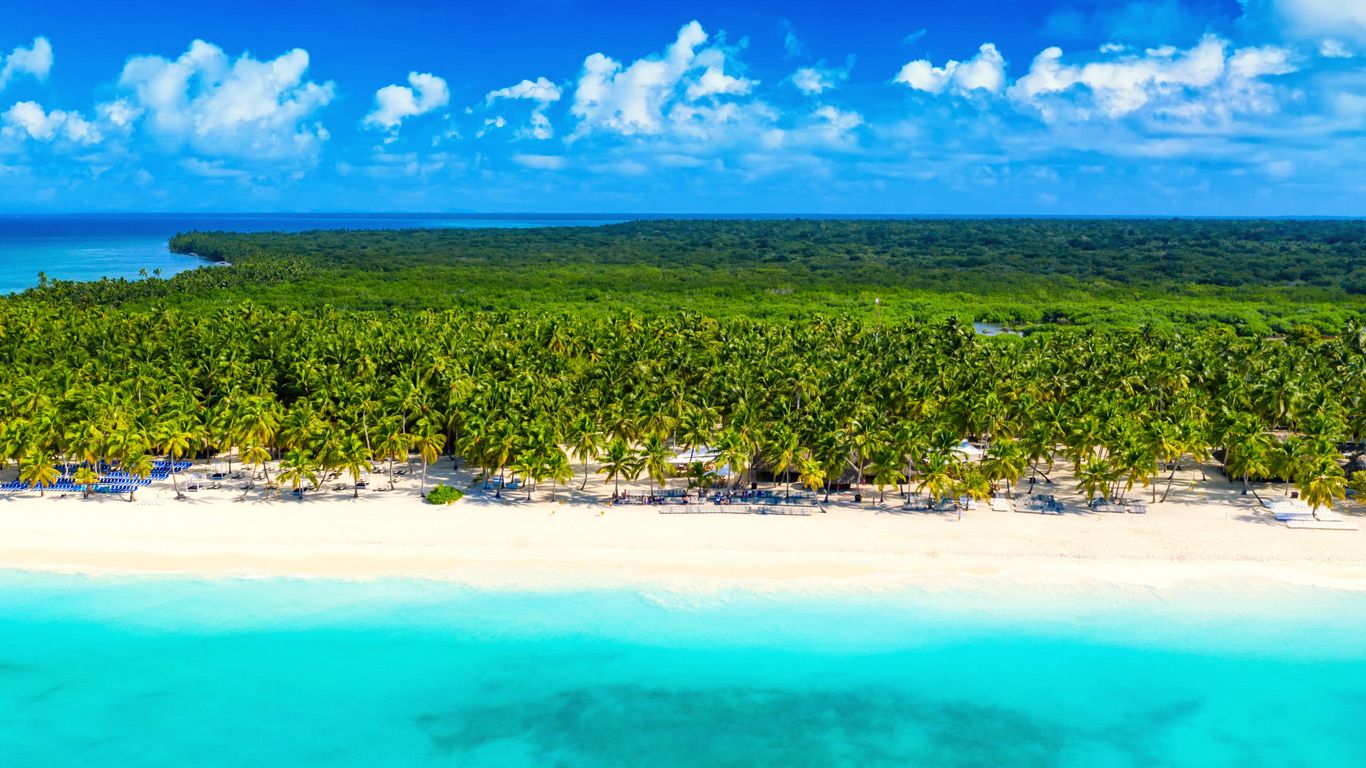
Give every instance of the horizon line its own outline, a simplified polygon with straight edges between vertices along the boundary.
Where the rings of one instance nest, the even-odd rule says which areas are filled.
[[[122,216],[175,217],[247,217],[280,218],[330,217],[425,218],[439,217],[465,219],[489,218],[526,219],[540,218],[613,220],[618,219],[662,220],[675,219],[722,220],[770,219],[865,220],[874,219],[1054,219],[1087,220],[1125,219],[1140,220],[1185,220],[1238,221],[1279,220],[1366,221],[1366,213],[1354,215],[1296,214],[1238,215],[1227,214],[1097,213],[1062,214],[1024,213],[880,213],[754,212],[721,213],[707,212],[617,212],[409,211],[223,211],[0,211],[0,218],[116,217]]]

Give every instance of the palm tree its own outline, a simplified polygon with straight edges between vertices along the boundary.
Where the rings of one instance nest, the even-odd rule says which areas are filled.
[[[990,479],[980,466],[969,466],[963,471],[963,475],[956,483],[954,488],[956,494],[966,496],[978,502],[986,501],[991,498],[992,486]]]
[[[519,476],[522,481],[522,485],[526,492],[526,500],[530,500],[533,489],[534,481],[539,475],[540,470],[534,453],[529,453],[524,457],[519,457],[513,460],[507,467],[512,474],[515,481]]]
[[[919,477],[919,481],[917,490],[928,495],[935,503],[951,497],[956,484],[955,473],[955,463],[950,454],[942,451],[934,451],[926,456],[924,468]]]
[[[902,470],[903,460],[901,456],[890,449],[883,447],[874,453],[869,469],[873,476],[873,481],[879,492],[879,504],[885,500],[885,489],[889,486],[900,486],[907,478]]]
[[[568,455],[557,447],[548,455],[548,460],[544,468],[545,476],[553,481],[551,500],[555,501],[559,484],[567,484],[573,481],[574,471]]]
[[[40,497],[44,496],[46,489],[56,483],[60,476],[51,455],[38,452],[31,452],[26,458],[21,468],[20,475],[21,482],[27,483],[38,488],[40,492]]]
[[[298,494],[301,501],[306,490],[306,484],[311,484],[316,487],[318,483],[318,477],[313,460],[303,450],[296,449],[287,453],[281,462],[278,476],[281,483],[289,483],[293,491]]]
[[[418,431],[412,446],[417,450],[422,462],[422,475],[420,492],[424,497],[428,466],[438,460],[441,451],[445,444],[445,436],[434,423],[424,420],[418,423]]]
[[[399,424],[390,422],[381,427],[375,454],[381,459],[387,461],[388,467],[388,478],[390,491],[395,487],[394,470],[394,461],[397,457],[406,459],[411,446],[410,437],[403,432]]]
[[[567,434],[569,445],[575,456],[581,460],[583,465],[583,480],[580,490],[585,490],[589,474],[589,462],[601,452],[605,441],[605,436],[598,424],[597,420],[590,415],[585,413],[572,421]]]
[[[253,442],[243,449],[241,460],[251,468],[251,478],[255,479],[257,466],[261,468],[266,484],[270,486],[269,463],[271,457],[269,451],[265,446]]]
[[[343,439],[340,451],[341,468],[351,476],[353,489],[353,498],[358,498],[359,484],[362,474],[368,474],[371,467],[372,451],[356,433],[350,433]]]
[[[176,465],[182,457],[190,452],[195,439],[193,434],[185,429],[177,421],[168,421],[156,433],[156,441],[159,448],[169,459],[171,463],[170,472],[177,500],[184,497],[178,486],[178,471]]]
[[[144,480],[150,476],[153,470],[152,458],[147,454],[139,450],[129,455],[124,456],[121,461],[121,468],[134,480]],[[129,503],[134,502],[138,485],[135,481],[130,487]]]
[[[700,490],[710,487],[717,479],[716,473],[707,467],[706,463],[699,461],[694,461],[687,465],[685,473],[689,481],[689,486],[698,488]],[[1366,473],[1362,473],[1362,477],[1366,477]]]
[[[1326,455],[1320,454],[1307,461],[1299,477],[1299,486],[1302,498],[1311,508],[1316,519],[1319,508],[1331,509],[1335,500],[1345,498],[1346,482],[1343,470],[1338,463],[1336,455]]]
[[[653,496],[654,485],[657,481],[663,489],[666,485],[668,477],[672,475],[673,468],[670,462],[672,452],[659,434],[651,433],[644,439],[639,452],[639,463],[650,481],[650,495]]]
[[[784,424],[779,424],[774,428],[764,453],[768,456],[771,471],[775,479],[780,475],[784,478],[786,489],[785,496],[790,496],[791,478],[791,469],[799,459],[801,451],[798,437],[794,430]]]
[[[83,488],[82,494],[84,498],[89,498],[98,484],[100,479],[99,475],[94,469],[87,465],[82,465],[76,471],[73,476],[73,480]]]
[[[1261,479],[1266,477],[1272,472],[1270,455],[1271,445],[1265,433],[1258,430],[1250,434],[1246,432],[1230,435],[1226,443],[1224,462],[1226,470],[1233,476],[1241,478],[1244,495],[1249,491],[1249,479],[1255,477]]]
[[[1075,474],[1078,481],[1077,491],[1086,493],[1088,500],[1094,499],[1098,496],[1105,497],[1111,492],[1111,485],[1119,475],[1115,470],[1107,458],[1091,458],[1083,461],[1079,471]]]
[[[1017,440],[1009,438],[1003,438],[991,443],[982,466],[991,482],[1002,481],[1006,484],[1007,498],[1013,498],[1013,489],[1029,464],[1029,459],[1024,445]]]
[[[717,462],[727,467],[734,476],[733,487],[738,488],[749,465],[752,455],[749,445],[740,432],[733,428],[728,427],[720,433],[717,443]]]
[[[634,453],[622,438],[614,438],[607,444],[598,473],[605,475],[604,483],[610,480],[614,483],[614,499],[619,497],[619,482],[622,477],[631,480],[635,479],[641,469]]]
[[[1347,484],[1347,488],[1351,490],[1356,500],[1359,505],[1366,505],[1366,471],[1360,470],[1356,470],[1352,475],[1349,482]]]
[[[824,484],[826,479],[825,468],[822,462],[809,456],[804,456],[798,465],[798,481],[814,493]]]

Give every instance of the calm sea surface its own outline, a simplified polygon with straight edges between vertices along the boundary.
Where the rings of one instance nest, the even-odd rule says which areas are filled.
[[[1005,593],[902,593],[865,597],[777,596],[740,593],[698,597],[618,591],[546,593],[486,592],[420,582],[210,581],[59,577],[0,573],[0,765],[33,767],[83,765],[156,766],[823,766],[1366,766],[1366,595],[1324,591],[1270,590],[1249,601],[1238,592],[1017,591]]]
[[[0,215],[0,293],[19,291],[37,284],[39,271],[52,278],[90,280],[106,277],[136,278],[144,268],[149,274],[159,269],[163,277],[205,264],[198,258],[170,253],[166,243],[173,234],[189,230],[266,231],[302,231],[318,229],[363,229],[585,226],[612,223],[607,218],[448,215],[438,216],[396,215],[166,215],[67,215],[33,216]]]

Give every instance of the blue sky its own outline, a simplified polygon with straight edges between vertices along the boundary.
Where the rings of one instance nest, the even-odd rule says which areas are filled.
[[[1345,0],[1017,0],[784,2],[512,0],[491,4],[423,2],[61,2],[8,4],[0,31],[0,211],[443,211],[1258,215],[1366,215],[1366,1]]]

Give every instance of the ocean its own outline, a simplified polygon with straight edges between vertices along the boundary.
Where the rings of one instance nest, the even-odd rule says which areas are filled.
[[[1116,766],[1366,766],[1366,594],[1283,587],[1186,588],[1176,592],[1115,588],[894,591],[866,595],[609,591],[498,592],[416,581],[218,580],[68,576],[0,573],[0,765],[34,767],[82,765],[155,766],[773,766]]]
[[[103,277],[136,279],[143,270],[152,275],[158,269],[163,277],[206,264],[196,257],[171,253],[167,242],[175,233],[192,230],[261,231],[302,231],[318,229],[366,229],[585,226],[608,224],[621,218],[542,215],[415,215],[393,214],[352,215],[294,214],[130,214],[0,215],[0,294],[20,291],[38,284],[39,271],[51,278],[71,280],[94,280]]]

